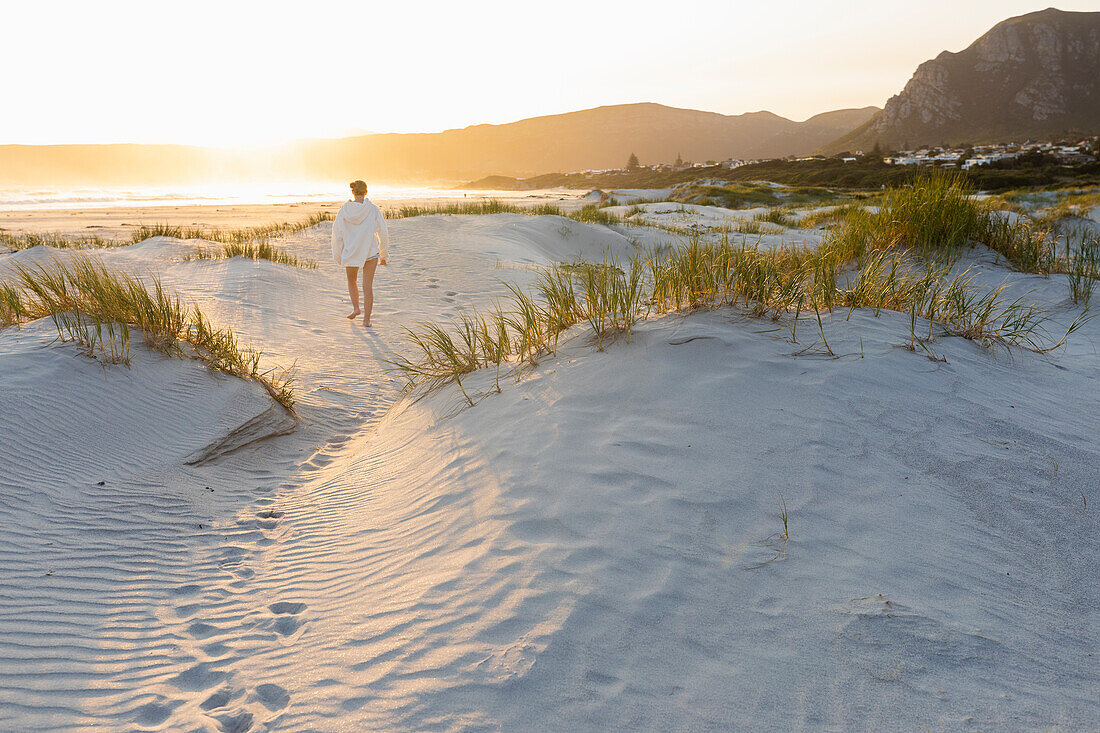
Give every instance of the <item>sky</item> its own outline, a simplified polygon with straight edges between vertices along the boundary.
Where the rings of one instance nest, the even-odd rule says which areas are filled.
[[[151,142],[240,147],[306,137],[332,137],[369,132],[430,132],[482,123],[498,123],[604,105],[647,101],[732,114],[766,109],[798,121],[829,109],[881,105],[902,88],[918,64],[944,50],[961,51],[1001,19],[1045,8],[1045,3],[1010,0],[835,1],[755,0],[634,2],[593,0],[546,3],[466,0],[462,2],[285,1],[89,2],[0,0],[0,68],[3,72],[0,144]],[[1062,10],[1100,10],[1100,1],[1061,0]]]

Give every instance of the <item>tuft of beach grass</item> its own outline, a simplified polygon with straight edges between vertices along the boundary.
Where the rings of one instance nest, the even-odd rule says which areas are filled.
[[[836,308],[890,310],[910,315],[912,344],[937,359],[926,344],[938,336],[962,337],[988,348],[1019,348],[1042,353],[1061,347],[1088,317],[1083,313],[1060,335],[1050,331],[1050,314],[1024,297],[1007,298],[1004,287],[980,288],[970,271],[952,275],[950,266],[963,248],[980,241],[1002,252],[1015,251],[1009,262],[1026,271],[1055,271],[1067,267],[1073,292],[1081,299],[1091,294],[1100,246],[1095,239],[1083,239],[1065,255],[1050,260],[1044,237],[1025,224],[1005,223],[974,200],[963,178],[949,174],[929,173],[918,177],[912,187],[888,191],[877,213],[857,206],[844,209],[820,246],[761,249],[759,243],[705,242],[697,233],[681,246],[654,249],[623,264],[612,261],[558,265],[540,273],[533,294],[509,284],[510,296],[491,316],[470,315],[448,328],[428,323],[407,333],[418,353],[391,362],[392,369],[405,377],[407,390],[457,383],[470,406],[475,403],[459,380],[487,365],[496,368],[496,390],[502,365],[510,362],[517,370],[556,350],[561,333],[584,323],[599,351],[620,333],[628,337],[637,321],[652,315],[725,307],[742,307],[749,315],[778,319],[814,310],[826,353],[833,355],[826,340],[820,314]],[[856,277],[839,277],[840,272],[854,263],[859,265]],[[918,318],[928,323],[927,336],[916,337]]]
[[[218,228],[186,227],[164,223],[142,224],[126,238],[110,239],[97,236],[71,237],[56,233],[13,233],[0,232],[0,244],[14,250],[22,250],[37,246],[46,246],[58,249],[99,249],[133,245],[158,236],[182,239],[201,239],[222,245],[220,250],[200,249],[185,260],[208,259],[242,256],[258,259],[265,259],[281,264],[312,269],[317,264],[305,258],[299,258],[271,244],[271,239],[302,231],[334,218],[329,212],[318,212],[299,222],[283,222],[251,227],[222,229]]]
[[[131,274],[114,270],[85,255],[78,255],[69,261],[31,266],[17,264],[12,267],[16,282],[0,286],[0,325],[51,317],[61,340],[77,342],[89,356],[96,356],[109,363],[130,364],[129,349],[132,329],[139,329],[145,345],[168,356],[193,358],[218,371],[255,381],[265,388],[274,399],[292,412],[294,403],[293,376],[290,370],[261,368],[261,352],[251,347],[242,346],[231,329],[214,326],[197,306],[185,306],[177,295],[169,292],[155,275],[147,276],[148,284]]]

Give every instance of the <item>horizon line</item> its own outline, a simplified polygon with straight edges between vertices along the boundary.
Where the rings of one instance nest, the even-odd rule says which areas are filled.
[[[436,135],[482,127],[500,127],[532,120],[576,114],[610,108],[650,105],[675,110],[717,115],[723,117],[742,117],[750,115],[768,114],[800,125],[823,114],[873,108],[881,111],[882,106],[871,104],[862,106],[842,107],[817,112],[801,120],[795,119],[764,109],[733,113],[726,113],[691,107],[681,107],[652,101],[607,104],[510,120],[505,122],[484,122],[432,131],[408,131],[366,132],[348,135],[322,135],[306,136],[259,143],[236,143],[221,145],[180,142],[147,142],[125,141],[99,142],[65,142],[43,143],[0,142],[0,147],[96,147],[119,146],[164,146],[218,150],[241,148],[267,148],[319,140],[341,140],[365,137],[393,135]]]

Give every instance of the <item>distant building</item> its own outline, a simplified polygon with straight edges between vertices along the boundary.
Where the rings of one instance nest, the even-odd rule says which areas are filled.
[[[987,153],[969,158],[963,162],[962,167],[965,171],[977,166],[987,165],[998,161],[1014,159],[1019,156],[1019,152],[1002,152],[998,153]]]

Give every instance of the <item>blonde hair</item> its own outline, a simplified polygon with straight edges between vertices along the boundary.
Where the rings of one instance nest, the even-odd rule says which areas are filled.
[[[365,195],[368,190],[367,184],[362,180],[354,180],[349,185],[353,194],[360,195],[360,194]]]

